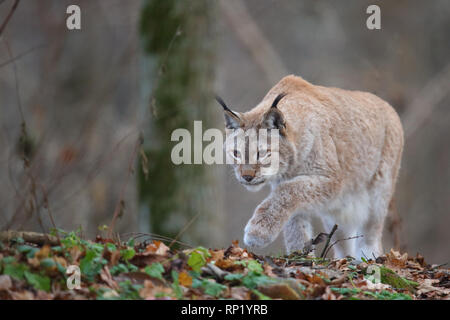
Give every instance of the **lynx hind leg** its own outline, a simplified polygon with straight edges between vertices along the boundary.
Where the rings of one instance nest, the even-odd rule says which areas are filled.
[[[376,174],[374,176],[370,187],[371,199],[370,213],[369,218],[364,227],[365,236],[362,242],[361,249],[365,255],[371,258],[375,256],[377,257],[383,253],[382,237],[385,220],[389,211],[389,205],[392,199],[395,189],[395,185],[398,175],[401,153],[397,159],[388,158],[382,160]]]
[[[296,251],[300,251],[304,249],[305,243],[312,239],[313,233],[311,221],[309,215],[299,213],[292,216],[285,225],[283,229],[283,233],[285,246],[287,254]]]

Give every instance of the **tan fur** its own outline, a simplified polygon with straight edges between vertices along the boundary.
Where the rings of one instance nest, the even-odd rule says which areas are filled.
[[[325,230],[329,231],[334,223],[339,224],[340,237],[363,235],[361,239],[344,241],[335,250],[335,256],[351,255],[355,257],[378,255],[382,253],[381,239],[384,222],[393,193],[400,165],[403,146],[403,130],[399,117],[390,105],[371,93],[316,86],[299,77],[291,75],[284,78],[273,87],[256,107],[245,113],[236,113],[239,119],[239,126],[245,129],[264,127],[264,121],[276,96],[281,93],[287,94],[276,107],[285,119],[284,135],[280,139],[280,170],[276,175],[269,177],[258,176],[259,165],[235,165],[236,176],[244,184],[242,177],[246,173],[253,172],[256,190],[268,182],[272,188],[271,193],[256,209],[245,229],[244,242],[251,247],[263,247],[269,245],[283,230],[287,252],[302,249],[305,242],[313,236],[311,218],[317,217],[322,220]],[[253,185],[245,183],[251,190]],[[226,142],[228,153],[230,143]]]

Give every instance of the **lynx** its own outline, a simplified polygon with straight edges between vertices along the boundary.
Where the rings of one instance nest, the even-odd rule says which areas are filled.
[[[304,249],[304,245],[314,236],[311,222],[313,218],[319,218],[326,230],[330,230],[335,223],[339,226],[337,236],[344,237],[363,235],[357,239],[340,242],[333,247],[335,257],[351,256],[356,258],[377,256],[383,253],[382,244],[383,226],[394,191],[400,165],[403,147],[403,129],[398,115],[388,103],[370,93],[314,85],[299,77],[291,75],[283,78],[271,89],[257,106],[245,113],[233,112],[219,97],[218,100],[224,110],[227,137],[224,145],[227,155],[238,160],[233,166],[238,181],[252,192],[258,190],[267,184],[272,188],[270,194],[255,210],[244,231],[244,243],[251,248],[262,248],[272,243],[282,231],[287,253]],[[269,130],[277,129],[279,137],[279,167],[276,173],[266,175],[260,174],[264,164],[259,160],[270,154],[270,142],[263,156],[258,152],[256,164],[249,164],[242,158],[249,145],[238,146],[234,141],[236,129],[245,130],[262,128]]]

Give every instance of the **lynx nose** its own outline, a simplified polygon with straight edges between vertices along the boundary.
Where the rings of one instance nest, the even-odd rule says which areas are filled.
[[[250,182],[254,177],[250,175],[244,175],[242,176],[243,178],[244,179],[248,182]]]

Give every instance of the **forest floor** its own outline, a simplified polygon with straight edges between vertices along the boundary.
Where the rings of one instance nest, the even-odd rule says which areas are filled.
[[[358,261],[350,257],[340,259],[316,258],[305,253],[296,253],[286,256],[258,256],[240,247],[236,241],[226,249],[209,249],[202,247],[172,249],[170,245],[156,240],[138,241],[134,238],[124,242],[98,237],[95,241],[83,240],[78,232],[60,233],[58,237],[32,233],[0,232],[0,299],[323,299],[327,300],[344,299],[394,299],[411,300],[434,299],[450,299],[450,270],[441,266],[427,264],[421,255],[411,256],[393,250],[377,258]],[[77,288],[77,276],[80,280]]]

